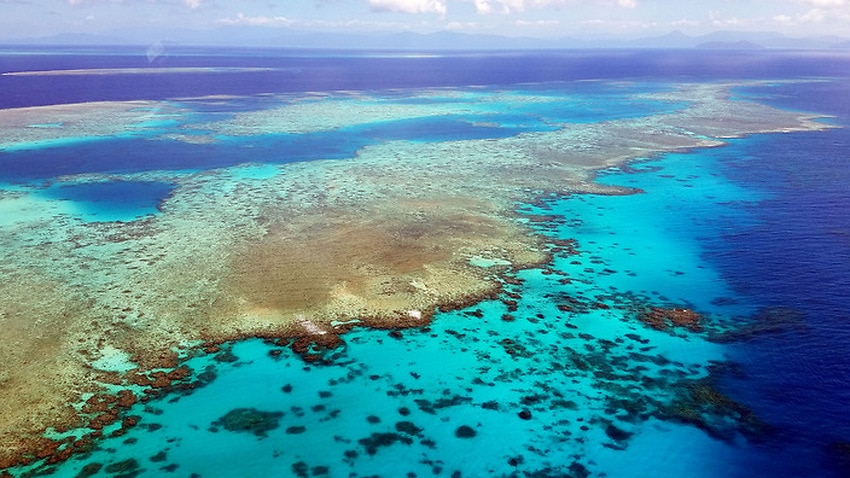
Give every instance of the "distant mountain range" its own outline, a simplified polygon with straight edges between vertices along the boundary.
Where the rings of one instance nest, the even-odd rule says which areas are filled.
[[[467,34],[447,31],[425,34],[408,32],[394,33],[356,33],[308,32],[276,28],[229,26],[211,30],[141,30],[130,32],[115,32],[103,35],[76,33],[69,33],[46,37],[15,39],[0,38],[0,45],[147,45],[158,43],[191,46],[215,46],[392,50],[490,50],[620,48],[696,48],[719,49],[850,49],[850,38],[830,36],[795,38],[772,32],[751,32],[719,31],[699,36],[689,36],[677,30],[665,35],[628,40],[559,38],[548,39]]]

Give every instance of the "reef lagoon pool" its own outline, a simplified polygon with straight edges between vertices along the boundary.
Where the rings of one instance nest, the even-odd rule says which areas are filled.
[[[850,471],[850,251],[849,58],[840,53],[632,51],[495,53],[412,57],[326,52],[186,50],[149,63],[143,51],[96,49],[25,56],[0,49],[0,389],[0,473],[12,476],[540,477],[643,477],[846,476]]]

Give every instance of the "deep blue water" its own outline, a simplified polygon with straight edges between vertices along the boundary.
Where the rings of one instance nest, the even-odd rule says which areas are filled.
[[[306,135],[272,135],[256,138],[249,149],[237,141],[227,141],[213,145],[188,144],[177,141],[151,141],[144,138],[115,138],[93,142],[82,142],[69,147],[36,149],[10,152],[0,156],[0,180],[10,182],[24,182],[47,179],[63,175],[90,173],[134,173],[159,170],[204,170],[224,167],[256,161],[258,157],[275,164],[314,159],[331,159],[349,157],[365,142],[341,139],[328,133],[314,133]]]
[[[378,90],[392,88],[485,85],[509,85],[518,83],[597,79],[651,79],[655,81],[677,79],[709,80],[743,78],[782,78],[802,76],[847,76],[848,54],[841,52],[823,52],[813,55],[802,52],[774,52],[663,50],[568,51],[474,54],[454,54],[413,57],[403,55],[393,56],[347,51],[317,53],[286,50],[222,50],[217,53],[198,49],[168,50],[153,63],[148,61],[145,48],[90,49],[83,57],[70,48],[64,55],[7,55],[0,48],[0,72],[61,69],[171,67],[257,67],[274,69],[267,72],[200,74],[77,76],[60,78],[0,76],[0,104],[2,108],[102,100],[157,99],[203,96],[216,94],[245,95],[260,93],[347,90]]]
[[[793,319],[729,344],[739,368],[721,374],[721,390],[748,406],[775,429],[768,439],[733,457],[734,476],[850,476],[850,462],[844,444],[850,442],[850,268],[850,132],[850,61],[845,54],[686,52],[572,52],[424,58],[380,58],[345,54],[316,57],[240,51],[226,55],[192,54],[165,56],[155,66],[256,66],[288,68],[281,71],[237,74],[27,78],[0,76],[0,108],[107,99],[153,99],[203,95],[442,86],[494,85],[585,79],[649,79],[658,85],[670,79],[707,80],[738,78],[801,78],[819,76],[843,76],[830,82],[781,84],[744,90],[740,93],[783,108],[832,114],[843,128],[825,132],[765,135],[733,141],[728,146],[692,155],[712,164],[706,171],[684,169],[676,179],[652,175],[652,167],[602,178],[618,185],[631,176],[643,186],[655,184],[664,192],[672,180],[687,184],[691,175],[703,174],[753,193],[751,198],[722,204],[727,209],[705,206],[713,214],[688,226],[687,234],[698,233],[702,259],[717,271],[743,305],[758,310],[782,308]],[[214,146],[131,137],[76,144],[70,148],[44,148],[0,154],[0,181],[29,183],[77,173],[134,173],[155,170],[190,170],[232,166],[264,157],[275,164],[321,158],[346,158],[365,145],[389,139],[426,141],[502,137],[545,128],[540,124],[518,123],[512,116],[493,116],[495,123],[517,123],[511,127],[490,127],[452,117],[360,126],[351,131],[254,137],[249,152],[238,139],[226,138]],[[171,192],[168,183],[128,181],[121,183],[88,183],[53,186],[45,192],[56,198],[86,203],[110,201],[130,217],[145,215]],[[71,68],[137,67],[146,65],[143,53],[115,52],[108,54],[14,57],[0,54],[0,71]],[[598,199],[610,210],[602,224],[616,216],[616,202],[650,201],[662,211],[677,207],[669,197],[692,204],[684,189],[671,195]],[[263,107],[256,101],[230,100],[226,113]],[[588,121],[605,117],[604,105],[580,105]],[[570,86],[587,95],[600,85],[590,82]],[[658,112],[655,107],[637,102],[638,115]],[[533,116],[536,106],[524,105],[517,113]],[[415,347],[429,348],[425,335],[414,339]],[[684,155],[661,165],[669,173]],[[645,287],[668,291],[671,287],[648,282]],[[582,120],[578,117],[565,110],[562,119]],[[358,332],[351,341],[370,341]],[[693,293],[687,284],[681,288],[682,295]],[[618,102],[616,115],[629,105]],[[692,300],[716,299],[712,293]],[[699,274],[700,265],[687,273]]]
[[[699,238],[703,259],[718,271],[734,292],[731,304],[755,309],[743,322],[755,321],[755,328],[730,344],[734,368],[720,373],[721,390],[750,407],[773,428],[763,442],[757,444],[749,455],[737,456],[735,460],[747,476],[759,470],[758,476],[848,476],[850,466],[845,447],[850,433],[850,343],[850,183],[850,132],[846,127],[825,132],[760,136],[731,141],[727,147],[680,156],[672,154],[670,161],[688,161],[687,156],[698,155],[711,173],[752,193],[754,197],[724,203],[726,211],[703,211],[712,214],[688,229]],[[828,112],[837,116],[832,123],[850,125],[850,110],[844,100],[850,92],[846,83],[811,83],[764,89],[779,98],[768,102],[785,108]],[[635,168],[637,178],[626,182],[620,175],[604,176],[606,182],[650,189],[659,185],[643,177],[653,171],[663,180],[697,188],[670,193],[684,203],[664,206],[676,208],[685,216],[699,210],[698,200],[717,194],[697,179],[698,169],[676,173],[671,165],[662,163],[661,170]],[[819,109],[813,98],[830,104]],[[705,290],[701,296],[710,300],[711,291]]]
[[[826,83],[791,84],[750,90],[768,95],[767,102],[780,107],[821,112],[836,115],[835,123],[845,127],[822,133],[765,136],[754,141],[746,141],[721,158],[723,174],[745,187],[763,191],[769,196],[751,208],[757,224],[733,235],[724,235],[712,245],[709,256],[722,267],[724,275],[737,291],[771,307],[787,307],[800,312],[805,325],[750,339],[738,348],[747,378],[741,381],[729,380],[729,387],[753,406],[759,414],[782,430],[784,438],[802,450],[808,450],[839,469],[836,476],[846,476],[850,471],[850,460],[838,451],[837,442],[846,443],[850,434],[850,382],[850,201],[850,85],[845,81]]]

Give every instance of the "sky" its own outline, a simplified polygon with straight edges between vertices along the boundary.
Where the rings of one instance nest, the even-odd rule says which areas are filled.
[[[328,32],[386,32],[409,31],[423,33],[442,31],[550,38],[566,37],[587,38],[636,38],[663,34],[676,30],[695,36],[718,30],[753,31],[772,31],[795,37],[826,35],[850,36],[850,0],[103,0],[0,0],[0,39],[34,38],[61,33],[117,34],[136,29],[163,33],[179,28],[207,30],[236,25],[260,29],[287,29]]]

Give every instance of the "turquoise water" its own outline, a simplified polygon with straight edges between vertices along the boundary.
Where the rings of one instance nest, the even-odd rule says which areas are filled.
[[[159,213],[159,206],[172,192],[174,184],[151,181],[114,181],[112,182],[99,182],[59,184],[54,184],[42,191],[42,196],[49,199],[64,201],[68,201],[74,204],[76,215],[86,222],[106,222],[113,221],[130,222]]]
[[[731,300],[734,294],[709,262],[703,260],[702,236],[711,232],[707,217],[741,229],[752,219],[736,205],[760,199],[715,175],[711,150],[638,163],[626,172],[608,171],[599,180],[644,190],[631,196],[572,196],[519,207],[523,214],[554,216],[547,222],[533,222],[546,234],[559,239],[574,239],[578,254],[558,252],[549,267],[516,272],[501,297],[460,311],[438,314],[430,327],[394,332],[356,329],[343,337],[346,346],[326,353],[327,364],[307,364],[282,344],[252,340],[231,344],[215,355],[193,357],[186,362],[200,377],[192,394],[174,393],[130,410],[140,423],[122,436],[106,439],[90,454],[77,456],[57,468],[53,476],[72,477],[98,468],[103,475],[160,476],[169,471],[181,476],[386,476],[584,476],[657,476],[708,477],[746,475],[748,468],[738,457],[758,435],[730,418],[728,409],[689,402],[688,387],[712,378],[710,370],[727,359],[727,347],[706,340],[706,335],[683,330],[656,331],[637,321],[635,312],[645,305],[693,307],[717,324],[753,311],[745,302]],[[688,423],[671,410],[686,405],[698,410],[702,421]],[[245,174],[268,173],[255,167]],[[236,415],[245,420],[228,423]]]
[[[624,196],[577,195],[554,204],[554,212],[568,218],[567,223],[555,230],[559,236],[577,238],[587,256],[599,258],[596,264],[586,261],[579,265],[557,264],[569,271],[570,275],[592,283],[600,290],[636,293],[664,302],[687,304],[700,311],[727,316],[752,312],[727,300],[735,295],[716,270],[702,259],[704,240],[713,238],[719,230],[729,235],[756,222],[741,205],[760,201],[764,196],[757,191],[745,189],[719,176],[715,170],[713,151],[696,151],[691,153],[665,155],[664,161],[637,162],[627,169],[629,173],[602,174],[598,182],[634,188],[642,192]],[[606,274],[598,272],[606,268],[616,269],[616,273]]]

